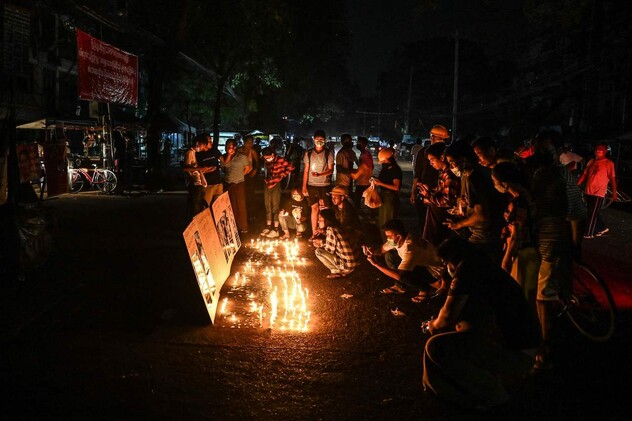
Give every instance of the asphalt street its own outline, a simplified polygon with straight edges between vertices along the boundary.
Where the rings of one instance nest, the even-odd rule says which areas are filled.
[[[228,315],[219,315],[214,326],[209,323],[182,237],[185,221],[185,193],[173,191],[159,194],[136,193],[125,196],[109,196],[91,192],[45,200],[58,219],[50,260],[17,284],[2,283],[1,363],[5,387],[2,408],[7,419],[326,419],[424,419],[441,420],[502,418],[531,420],[632,419],[630,401],[630,308],[630,212],[611,208],[604,213],[612,234],[586,242],[586,258],[609,281],[621,312],[615,336],[607,343],[593,343],[580,336],[565,320],[560,320],[560,338],[555,359],[556,369],[542,376],[532,376],[512,386],[510,403],[489,413],[472,413],[446,404],[421,389],[421,356],[426,338],[420,333],[419,324],[437,312],[441,302],[411,303],[411,295],[385,296],[377,292],[390,284],[366,262],[349,278],[331,281],[304,239],[299,247],[308,264],[302,273],[303,285],[308,288],[311,317],[308,332],[289,332],[236,323]],[[262,226],[253,224],[233,265],[233,273],[254,255],[247,245]],[[410,227],[416,225],[411,206],[404,205],[403,218]],[[222,290],[223,296],[230,297],[231,279]]]

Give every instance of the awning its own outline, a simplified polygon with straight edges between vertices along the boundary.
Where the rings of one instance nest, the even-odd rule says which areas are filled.
[[[16,126],[16,129],[32,129],[36,130],[53,129],[57,127],[62,127],[68,130],[82,130],[89,127],[96,127],[97,125],[96,121],[86,120],[69,120],[47,119],[40,119],[35,121]]]

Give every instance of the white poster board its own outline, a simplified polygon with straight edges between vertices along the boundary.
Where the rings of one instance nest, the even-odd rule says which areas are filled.
[[[230,274],[231,265],[234,257],[241,245],[228,194],[224,193],[212,205],[213,214],[218,215],[214,219],[210,209],[206,209],[195,216],[184,232],[183,236],[203,300],[207,309],[210,319],[214,323],[221,288]]]

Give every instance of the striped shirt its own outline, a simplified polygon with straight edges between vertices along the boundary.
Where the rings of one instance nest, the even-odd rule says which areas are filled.
[[[290,174],[294,170],[294,166],[283,158],[279,156],[275,156],[272,162],[265,162],[266,176],[265,180],[267,187],[271,189],[277,185],[282,179]]]
[[[339,273],[347,273],[352,271],[359,265],[358,254],[352,247],[349,240],[342,234],[340,228],[329,226],[326,230],[326,241],[323,247],[325,251],[329,252],[335,256],[334,261],[339,270]],[[336,273],[333,270],[332,273]]]

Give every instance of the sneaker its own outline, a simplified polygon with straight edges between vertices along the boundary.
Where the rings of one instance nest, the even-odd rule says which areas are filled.
[[[266,236],[268,238],[275,238],[279,237],[279,233],[275,230],[269,230],[269,231]]]
[[[607,234],[609,232],[609,228],[605,228],[605,229],[596,233],[595,232],[595,236],[601,236]]]
[[[262,236],[266,236],[272,231],[268,228],[267,228],[263,230],[260,235]]]

